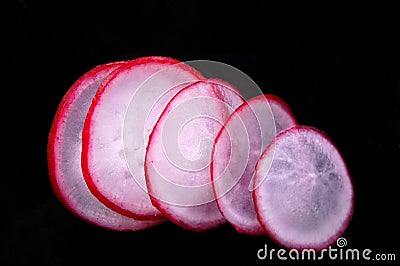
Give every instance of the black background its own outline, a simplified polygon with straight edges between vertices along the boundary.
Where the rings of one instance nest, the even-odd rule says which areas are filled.
[[[104,4],[97,2],[85,5],[37,1],[0,1],[1,36],[2,128],[3,143],[1,197],[0,262],[61,264],[66,263],[126,263],[130,265],[148,263],[233,263],[241,265],[276,263],[280,261],[257,261],[256,253],[266,242],[271,249],[277,247],[267,236],[258,237],[239,234],[228,224],[208,232],[198,233],[187,231],[169,223],[144,231],[128,233],[114,232],[85,223],[65,209],[53,193],[49,181],[46,158],[47,139],[52,120],[62,96],[73,82],[91,68],[99,64],[151,55],[169,56],[181,60],[215,60],[232,65],[247,74],[267,93],[273,93],[284,99],[290,106],[300,124],[315,126],[328,133],[342,153],[352,175],[355,189],[355,212],[349,228],[344,234],[351,248],[370,248],[375,252],[396,253],[399,260],[398,225],[400,138],[400,26],[396,7],[382,4],[343,5],[293,4],[282,3],[273,5],[250,1],[217,5],[217,1],[196,3],[167,1],[123,4],[114,1]]]

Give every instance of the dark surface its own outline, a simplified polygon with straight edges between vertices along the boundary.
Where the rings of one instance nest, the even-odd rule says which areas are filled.
[[[326,132],[335,142],[342,153],[352,175],[355,189],[355,212],[349,228],[344,234],[351,248],[369,248],[377,252],[396,253],[399,260],[399,220],[396,215],[399,200],[400,124],[400,24],[395,20],[398,13],[394,6],[373,5],[353,6],[292,5],[284,4],[273,6],[247,2],[241,5],[215,6],[216,3],[178,4],[172,1],[124,5],[113,2],[102,5],[96,2],[87,6],[21,0],[0,2],[2,70],[2,107],[3,165],[1,202],[0,263],[76,263],[125,262],[131,265],[146,262],[184,263],[201,262],[235,263],[241,265],[278,263],[279,261],[257,261],[256,253],[266,242],[271,249],[277,246],[267,237],[256,237],[238,234],[229,224],[203,234],[186,231],[170,223],[142,232],[122,233],[105,230],[85,223],[65,209],[53,193],[49,182],[46,158],[47,137],[55,111],[63,95],[74,81],[87,71],[98,64],[150,55],[162,55],[184,60],[207,59],[227,63],[247,73],[265,92],[277,94],[289,104],[300,124],[315,126]]]

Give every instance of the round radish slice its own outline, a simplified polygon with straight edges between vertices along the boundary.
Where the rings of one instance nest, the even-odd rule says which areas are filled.
[[[297,124],[289,108],[284,101],[276,96],[267,94],[255,97],[238,107],[228,120],[217,136],[213,151],[213,159],[211,167],[211,175],[213,182],[213,186],[219,209],[225,218],[236,228],[238,232],[257,235],[265,233],[257,218],[252,197],[253,183],[253,177],[255,170],[255,166],[261,155],[269,143],[273,140],[277,133],[278,133]]]
[[[222,216],[216,205],[211,183],[210,171],[211,151],[215,137],[230,114],[243,100],[239,93],[229,84],[218,80],[207,80],[197,82],[181,90],[168,104],[154,128],[148,144],[145,165],[147,187],[153,203],[166,216],[175,223],[189,230],[202,231],[216,227],[226,221]]]
[[[99,88],[90,107],[83,130],[82,168],[87,185],[93,194],[108,207],[124,215],[139,219],[163,219],[162,215],[152,204],[146,190],[144,178],[144,160],[148,134],[167,103],[182,87],[192,82],[199,80],[202,76],[192,68],[174,59],[162,57],[145,57],[128,62],[110,75],[107,79]]]
[[[278,243],[286,247],[299,249],[310,248],[320,250],[332,244],[346,229],[352,215],[353,207],[353,192],[351,180],[344,161],[334,145],[323,133],[310,127],[298,126],[287,130],[278,135],[274,141],[270,144],[260,159],[256,167],[255,183],[260,184],[253,192],[254,201],[259,220],[266,232]]]
[[[92,99],[96,92],[99,85],[106,76],[114,70],[121,66],[124,63],[112,63],[99,66],[91,70],[74,83],[63,98],[59,106],[50,131],[48,143],[48,161],[51,184],[58,197],[69,210],[81,218],[91,223],[105,228],[124,231],[127,230],[138,230],[147,228],[158,224],[162,221],[139,221],[119,214],[106,207],[91,194],[83,178],[81,167],[81,135],[84,121]]]

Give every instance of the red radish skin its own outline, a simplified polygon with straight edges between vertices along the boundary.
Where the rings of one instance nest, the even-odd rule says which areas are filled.
[[[252,197],[252,180],[255,170],[255,166],[262,153],[270,142],[275,138],[276,134],[297,124],[290,109],[282,99],[276,96],[269,94],[255,97],[244,103],[235,110],[229,118],[224,126],[218,134],[213,149],[211,169],[211,175],[213,183],[213,187],[218,206],[224,217],[235,227],[238,232],[253,235],[260,235],[265,233],[257,218]]]
[[[352,184],[350,176],[342,157],[330,139],[322,132],[311,127],[303,126],[297,126],[280,133],[268,147],[257,164],[256,169],[255,182],[260,185],[252,192],[259,221],[268,235],[280,245],[288,248],[321,250],[333,244],[336,240],[346,229],[352,217],[354,197]],[[268,161],[272,161],[270,168],[266,167],[269,163]]]
[[[154,205],[169,219],[176,224],[186,229],[196,231],[205,231],[216,227],[226,222],[217,207],[212,189],[209,165],[213,140],[223,124],[236,107],[243,103],[243,99],[237,91],[229,84],[219,80],[207,80],[198,82],[188,86],[179,92],[167,105],[151,134],[147,150],[145,164],[146,181],[150,197]]]
[[[50,130],[47,150],[50,179],[53,188],[60,201],[73,213],[82,219],[88,222],[108,229],[122,231],[132,231],[139,230],[151,227],[161,223],[161,221],[140,221],[120,215],[105,206],[92,195],[87,187],[82,174],[81,167],[81,133],[83,126],[85,117],[91,101],[99,85],[106,76],[125,63],[121,62],[116,62],[95,67],[76,81],[64,96],[58,108]]]
[[[155,123],[167,103],[180,88],[177,84],[194,82],[202,78],[201,74],[190,67],[172,58],[158,57],[145,57],[128,62],[108,77],[107,81],[102,83],[97,92],[91,105],[85,121],[82,139],[83,144],[82,155],[82,165],[84,177],[91,192],[105,205],[121,214],[138,219],[164,219],[161,213],[153,206],[147,193],[144,178],[144,166],[145,148],[147,144],[148,133]],[[142,125],[137,121],[145,121],[146,117],[148,121]],[[136,102],[131,105],[130,101],[135,97]],[[155,73],[163,73],[153,78]],[[125,132],[127,122],[129,126]],[[132,111],[130,107],[137,108]]]

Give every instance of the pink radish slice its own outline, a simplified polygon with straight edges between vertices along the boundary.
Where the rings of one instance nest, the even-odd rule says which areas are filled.
[[[353,210],[353,192],[351,180],[344,161],[333,143],[321,132],[313,128],[304,126],[299,126],[280,133],[263,154],[256,167],[255,183],[259,183],[259,187],[254,190],[253,195],[259,220],[266,232],[278,243],[286,247],[299,249],[310,248],[320,250],[332,244],[344,231],[347,227],[351,218]]]
[[[190,67],[174,59],[162,57],[146,57],[130,61],[111,74],[99,88],[90,107],[83,130],[82,168],[87,185],[93,194],[108,207],[124,215],[138,219],[164,219],[161,214],[152,204],[146,190],[144,175],[144,165],[145,149],[148,139],[148,135],[168,101],[184,86],[202,78],[201,74]]]
[[[198,82],[188,86],[179,92],[168,104],[151,133],[146,155],[145,166],[147,187],[152,201],[165,216],[178,225],[190,230],[199,231],[207,230],[218,226],[226,221],[218,210],[212,188],[209,165],[212,147],[215,137],[230,114],[238,106],[243,102],[242,96],[230,85],[219,80],[207,80]]]
[[[244,103],[235,110],[219,133],[214,144],[213,155],[213,159],[211,167],[211,175],[213,182],[213,187],[216,197],[218,206],[225,218],[236,228],[238,232],[257,235],[264,234],[264,231],[257,218],[252,197],[252,180],[255,170],[255,166],[263,151],[279,132],[280,132],[297,124],[289,108],[284,101],[276,96],[267,94],[255,97]]]
[[[50,131],[48,143],[48,163],[51,183],[55,192],[58,197],[69,210],[86,221],[109,229],[125,231],[126,230],[139,230],[154,226],[162,221],[140,221],[120,215],[106,207],[91,194],[84,180],[81,169],[81,135],[84,121],[92,99],[96,92],[98,87],[102,80],[114,70],[121,66],[124,63],[112,63],[96,67],[77,80],[64,96],[59,106]]]

